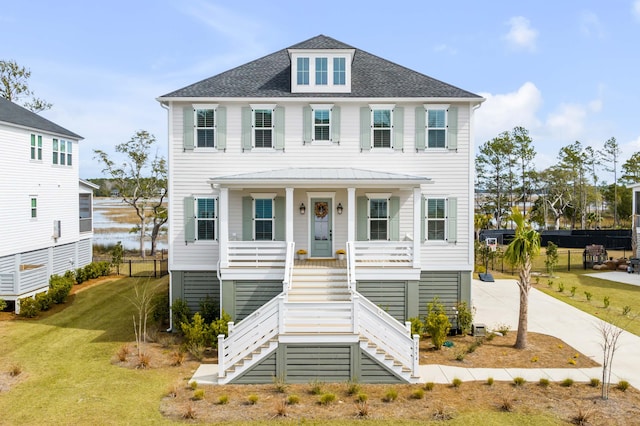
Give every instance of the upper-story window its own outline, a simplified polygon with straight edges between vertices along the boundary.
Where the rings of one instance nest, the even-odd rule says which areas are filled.
[[[346,58],[342,57],[333,58],[333,81],[334,85],[346,85]]]
[[[42,159],[42,136],[40,135],[31,134],[31,138],[30,157],[32,160],[36,160],[41,161]]]
[[[273,148],[273,109],[257,109],[253,111],[254,131],[254,142],[253,146],[256,148]]]
[[[457,133],[458,109],[456,106],[432,104],[428,104],[416,108],[416,136],[415,141],[417,150],[433,149],[436,150],[457,150]]]
[[[355,50],[351,49],[290,49],[292,93],[351,93],[351,66]]]
[[[73,142],[54,138],[52,145],[52,163],[55,165],[63,165],[72,166],[72,143]]]
[[[195,111],[196,147],[201,148],[215,148],[215,136],[216,130],[215,109],[211,108],[196,108]]]
[[[324,57],[315,58],[315,85],[328,85],[328,58]]]
[[[427,113],[427,148],[446,148],[446,109],[430,109],[426,111]]]
[[[309,85],[309,57],[298,57],[297,60],[297,85]]]
[[[314,140],[319,141],[330,141],[331,137],[330,124],[331,109],[313,109],[313,114]]]
[[[392,148],[392,109],[372,109],[372,148]]]
[[[242,107],[241,112],[241,142],[243,152],[251,151],[255,150],[259,152],[274,152],[278,150],[284,150],[285,112],[284,107],[273,104],[252,104],[248,107]]]

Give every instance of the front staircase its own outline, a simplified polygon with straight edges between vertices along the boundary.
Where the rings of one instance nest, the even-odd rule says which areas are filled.
[[[347,268],[332,266],[313,267],[313,262],[291,267],[289,282],[285,286],[285,291],[244,319],[239,324],[229,323],[229,337],[219,336],[219,384],[232,382],[275,352],[279,343],[315,344],[339,341],[357,343],[362,350],[402,381],[414,383],[418,380],[418,336],[410,336],[410,327],[402,324],[349,286]]]

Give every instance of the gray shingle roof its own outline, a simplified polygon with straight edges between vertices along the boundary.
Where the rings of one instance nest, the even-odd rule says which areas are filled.
[[[79,140],[83,138],[75,133],[68,130],[18,105],[3,98],[0,98],[0,122],[12,124],[48,133],[67,137],[71,139]]]
[[[287,49],[283,49],[248,63],[162,96],[161,98],[186,97],[339,97],[366,98],[377,97],[381,98],[402,97],[471,98],[483,99],[480,96],[453,86],[323,35],[320,35],[289,47],[293,49],[356,49],[352,65],[352,93],[291,93],[291,81],[290,58]]]

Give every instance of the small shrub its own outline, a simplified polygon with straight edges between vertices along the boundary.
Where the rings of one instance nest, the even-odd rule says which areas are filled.
[[[79,268],[75,270],[75,276],[76,284],[81,284],[86,281],[88,280],[88,278],[84,268]]]
[[[7,307],[7,303],[4,299],[0,299],[0,311],[4,311]]]
[[[276,392],[281,393],[285,393],[287,389],[288,386],[285,380],[284,375],[279,375],[281,376],[274,376],[272,379]]]
[[[534,356],[531,358],[531,362],[534,363],[539,361],[539,357],[538,356]]]
[[[576,286],[572,286],[570,290],[571,296],[572,297],[574,297],[576,292],[577,288]]]
[[[219,304],[211,296],[207,295],[204,299],[200,300],[199,305],[200,309],[199,311],[204,320],[204,322],[208,324],[214,321],[218,318]]]
[[[185,352],[181,350],[177,350],[172,352],[170,356],[171,364],[173,366],[180,366],[184,363],[185,357]]]
[[[394,388],[392,388],[387,390],[383,398],[381,399],[385,402],[392,402],[398,399],[398,391]]]
[[[466,356],[467,352],[463,350],[461,350],[456,354],[455,359],[458,361],[463,361]]]
[[[151,304],[151,318],[155,324],[167,324],[168,326],[169,320],[170,312],[169,308],[170,306],[168,290],[163,292],[157,293],[152,297]],[[180,325],[175,325],[178,327]]]
[[[22,372],[23,371],[21,366],[18,364],[12,364],[8,372],[9,376],[14,377],[15,377],[19,376]]]
[[[171,306],[173,317],[173,325],[176,330],[182,332],[182,323],[190,323],[191,313],[190,309],[188,306],[186,301],[182,299],[176,299]]]
[[[595,388],[599,387],[601,382],[599,378],[591,378],[589,384],[590,386]]]
[[[172,398],[176,398],[178,394],[179,388],[178,390],[178,385],[174,384],[170,386],[167,391],[166,396]]]
[[[426,382],[424,385],[424,389],[427,391],[432,391],[434,389],[435,385],[433,382]]]
[[[572,365],[576,365],[576,363],[575,359],[571,358],[568,359],[568,364]]]
[[[356,402],[356,415],[359,417],[367,417],[369,414],[369,406],[368,402],[364,401],[360,402]]]
[[[563,387],[569,387],[573,386],[574,382],[574,380],[570,378],[566,378],[559,384]]]
[[[287,414],[288,410],[287,400],[284,399],[276,401],[275,406],[276,416],[282,417],[286,417],[288,413]]]
[[[328,405],[332,404],[335,400],[336,399],[336,395],[332,393],[326,393],[322,395],[321,395],[319,399],[319,404],[322,405]]]
[[[547,388],[550,384],[550,383],[549,379],[545,378],[540,378],[539,381],[539,385],[544,388]]]
[[[198,388],[198,384],[197,381],[193,380],[195,381],[190,382],[189,385],[192,390],[194,390]]]
[[[468,306],[466,302],[462,301],[456,305],[457,313],[458,325],[462,333],[466,335],[470,333],[473,321],[473,314],[471,310]]]
[[[553,287],[554,281],[552,280],[548,280],[547,283],[548,287],[551,288]]]
[[[422,334],[424,330],[424,323],[417,317],[413,317],[408,319],[411,323],[411,334],[414,335],[422,335]]]
[[[592,409],[584,409],[581,407],[578,408],[578,413],[574,416],[571,419],[572,423],[579,426],[586,426],[590,424],[590,420],[593,414],[593,413]]]
[[[196,417],[196,415],[194,407],[190,404],[188,404],[185,409],[185,410],[182,415],[182,418],[188,420],[195,419]]]
[[[630,383],[628,381],[624,380],[621,380],[617,383],[616,388],[616,389],[624,392],[625,391],[630,387]]]
[[[631,311],[631,307],[629,305],[625,305],[622,309],[622,314],[623,316],[627,316],[629,315]]]
[[[610,299],[609,296],[604,296],[603,301],[604,307],[605,309],[609,307],[610,303]]]
[[[352,379],[347,382],[347,394],[350,396],[357,394],[360,390],[360,386],[357,381],[357,379]]]
[[[457,378],[454,378],[451,383],[454,388],[459,388],[462,384],[463,383],[461,379]]]
[[[19,300],[20,304],[20,316],[26,318],[33,318],[37,316],[39,311],[38,309],[38,305],[35,299],[31,298],[32,297],[28,297]]]
[[[505,412],[509,412],[513,411],[514,407],[513,404],[513,400],[507,397],[504,397],[501,402],[499,406],[500,410]]]
[[[495,333],[491,332],[485,336],[485,340],[488,342],[490,342],[495,339],[496,335]]]
[[[486,383],[489,386],[493,386],[494,382],[494,378],[492,377],[488,377]]]
[[[310,386],[309,393],[315,395],[320,395],[322,392],[322,387],[325,384],[317,379],[310,381]]]
[[[413,391],[410,395],[410,398],[413,399],[418,399],[416,400],[423,399],[424,397],[424,390],[420,388],[414,390]]]
[[[429,335],[436,350],[440,350],[451,328],[451,324],[443,306],[437,297],[427,305],[427,314],[425,324],[425,329]]]
[[[117,354],[118,359],[120,362],[124,362],[128,359],[127,358],[130,353],[130,349],[128,345],[122,345],[118,351]]]
[[[369,399],[368,398],[367,394],[361,393],[359,393],[357,397],[357,401],[360,402],[365,402]]]
[[[526,380],[522,377],[515,377],[513,380],[513,382],[516,387],[520,387],[524,385],[526,382]]]
[[[564,284],[563,282],[559,282],[557,288],[558,288],[558,292],[563,293],[565,288]]]
[[[142,353],[138,355],[138,361],[137,368],[141,369],[145,369],[149,367],[150,365],[151,359],[150,355],[143,353]]]
[[[289,405],[294,405],[299,404],[300,400],[299,396],[292,394],[293,395],[289,395],[285,402]]]
[[[507,324],[498,324],[496,327],[496,331],[498,331],[501,335],[506,336],[510,330],[510,326]]]
[[[193,394],[193,395],[192,399],[197,401],[200,400],[204,399],[205,394],[205,390],[203,389],[196,389]]]
[[[443,421],[447,421],[453,419],[453,415],[446,407],[442,405],[438,405],[435,409],[432,415],[433,420]]]
[[[229,403],[229,399],[228,395],[224,394],[226,395],[221,395],[218,399],[217,404],[220,405],[225,405]]]
[[[59,304],[65,303],[68,296],[75,282],[75,278],[68,275],[67,276],[51,275],[49,282],[49,292],[50,296],[54,303]]]
[[[591,292],[585,291],[584,293],[587,300],[587,301],[591,301],[593,294]]]
[[[39,293],[35,295],[35,300],[37,304],[39,312],[40,311],[46,311],[50,309],[53,304],[53,301],[49,293]]]
[[[259,399],[258,395],[252,394],[250,395],[249,395],[247,399],[247,403],[250,405],[256,405]]]

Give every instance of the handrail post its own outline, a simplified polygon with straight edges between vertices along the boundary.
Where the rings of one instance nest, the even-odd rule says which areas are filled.
[[[412,360],[413,360],[412,373],[413,376],[416,377],[418,376],[419,368],[419,335],[414,333],[413,337],[413,341]]]
[[[353,332],[354,334],[358,334],[360,333],[359,326],[359,321],[360,311],[359,307],[360,303],[360,299],[359,295],[353,293],[352,298],[352,312]]]
[[[221,333],[218,337],[218,377],[225,377],[226,372],[224,347],[225,335]]]

